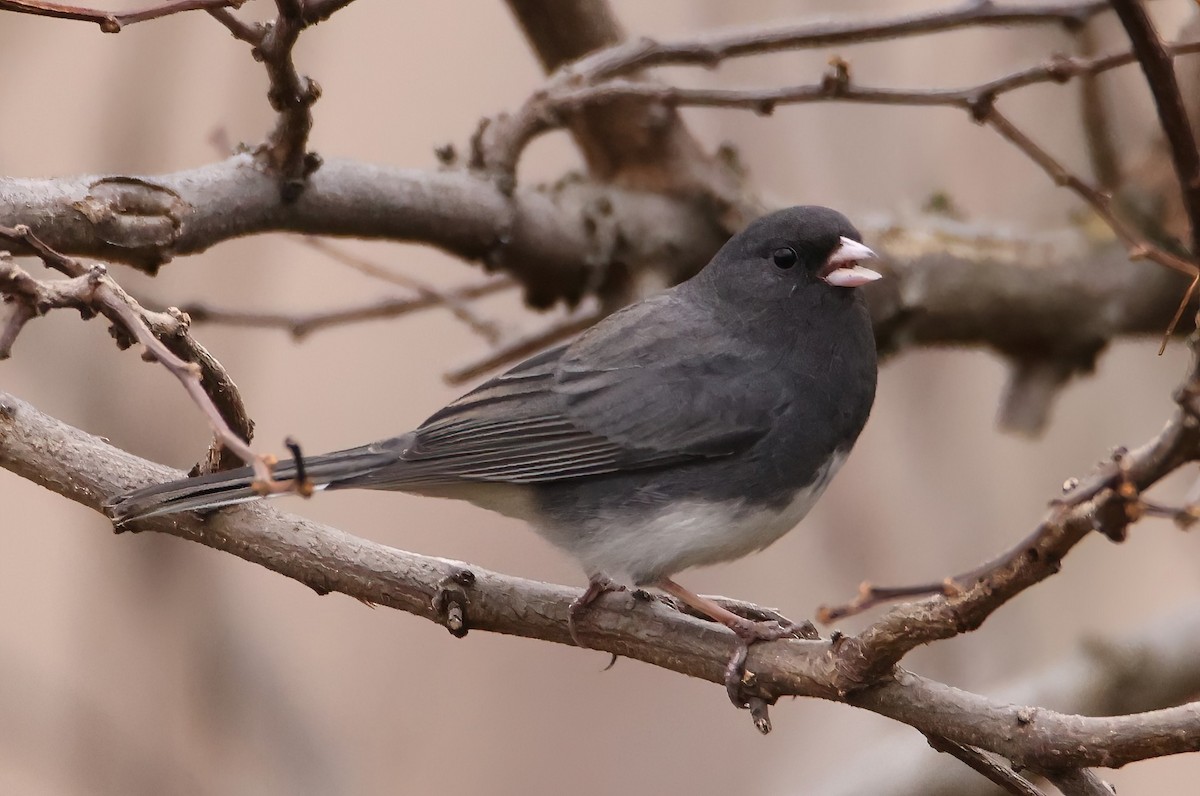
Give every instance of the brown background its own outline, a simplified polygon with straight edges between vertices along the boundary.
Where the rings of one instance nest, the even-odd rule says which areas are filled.
[[[762,739],[716,688],[624,660],[602,674],[603,654],[477,633],[460,642],[424,621],[309,589],[220,553],[171,538],[111,534],[102,517],[0,471],[0,792],[17,794],[646,793],[834,793],[837,785],[896,762],[871,755],[881,738],[908,738],[908,766],[937,758],[914,732],[873,715],[815,701],[788,702],[774,709],[775,733]],[[1159,430],[1184,359],[1179,347],[1156,359],[1152,340],[1123,343],[1102,358],[1098,375],[1065,390],[1048,433],[1036,442],[999,434],[992,424],[1004,363],[977,351],[909,353],[883,368],[876,411],[853,457],[803,526],[762,555],[683,577],[692,588],[754,600],[798,617],[852,594],[860,580],[921,581],[967,568],[1025,535],[1065,477],[1083,473],[1114,444],[1136,444]],[[263,73],[244,46],[200,13],[101,34],[94,26],[3,14],[0,25],[0,174],[163,173],[214,160],[213,131],[254,143],[270,125]],[[769,120],[742,113],[688,112],[693,130],[709,145],[734,141],[769,202],[830,204],[858,218],[912,219],[931,192],[946,190],[971,219],[1014,232],[1063,228],[1078,205],[1007,145],[957,111],[826,106],[781,109]],[[502,3],[362,2],[301,37],[298,65],[324,87],[311,146],[319,152],[420,168],[433,168],[435,145],[465,142],[481,115],[514,108],[540,81],[535,62]],[[258,448],[270,449],[293,433],[313,452],[400,433],[457,394],[439,375],[486,345],[443,313],[327,331],[296,345],[282,333],[203,327],[196,334],[234,374],[258,423]],[[910,666],[956,685],[993,692],[1074,651],[1087,636],[1120,634],[1197,595],[1199,540],[1149,520],[1121,547],[1091,538],[1067,560],[1063,573],[1005,608],[979,632],[913,655]],[[30,327],[0,371],[0,384],[43,409],[150,458],[188,468],[208,443],[205,423],[167,373],[113,347],[102,326],[59,313]],[[462,505],[390,494],[350,493],[289,502],[289,508],[378,541],[527,577],[582,584],[576,566],[514,522]],[[142,296],[176,304],[198,298],[241,308],[320,309],[396,291],[351,273],[284,235],[231,242],[169,266],[153,281],[117,267],[117,279]],[[1073,47],[1065,33],[1051,28],[957,32],[892,44],[839,48],[863,82],[904,86],[965,85]],[[614,1],[630,32],[673,38],[715,27],[838,13],[891,13],[918,3]],[[1005,100],[1005,107],[1047,146],[1079,168],[1085,165],[1074,88],[1040,87]],[[680,70],[667,75],[685,84],[775,85],[816,80],[831,52],[818,51],[733,62],[716,73]],[[470,268],[427,248],[354,243],[377,261],[447,286],[478,278]],[[1200,762],[1178,758],[1136,765],[1113,776],[1123,793],[1191,792]],[[1154,124],[1137,72],[1104,82],[1121,114],[1121,146],[1134,154]],[[524,180],[552,179],[577,163],[564,137],[535,143],[522,165]],[[481,305],[513,331],[542,323],[505,296]],[[1154,4],[1166,31],[1176,29],[1189,3]]]

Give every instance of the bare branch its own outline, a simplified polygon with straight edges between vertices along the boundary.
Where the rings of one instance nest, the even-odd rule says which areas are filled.
[[[300,34],[308,24],[303,15],[303,0],[275,0],[278,14],[273,24],[268,26],[255,51],[265,66],[269,80],[268,100],[278,115],[276,126],[268,137],[264,152],[273,171],[281,180],[281,196],[285,203],[294,201],[304,189],[306,178],[322,165],[319,156],[307,152],[307,141],[312,128],[311,107],[320,96],[320,86],[314,81],[298,73],[291,54]]]
[[[1091,171],[1098,186],[1107,193],[1115,192],[1120,185],[1122,176],[1122,165],[1117,148],[1113,129],[1111,108],[1102,88],[1097,72],[1080,75],[1080,113]],[[1083,56],[1095,57],[1098,37],[1095,26],[1084,26],[1077,37]]]
[[[307,245],[325,254],[335,261],[368,276],[413,290],[431,306],[441,306],[447,308],[459,321],[491,343],[496,343],[501,332],[495,322],[479,317],[466,301],[459,298],[456,291],[439,291],[424,281],[397,271],[385,268],[323,239],[305,235],[301,240]],[[481,286],[491,287],[493,279],[478,286],[472,286],[466,290],[469,298],[485,295],[493,291],[487,289],[480,291]],[[502,286],[510,286],[516,284],[510,280],[500,279]]]
[[[46,264],[63,272],[71,278],[54,282],[42,282],[31,277],[9,260],[0,260],[0,292],[18,308],[0,337],[0,355],[6,355],[26,321],[51,309],[67,307],[79,310],[86,318],[98,311],[114,324],[118,346],[127,347],[135,340],[145,346],[146,358],[159,362],[177,378],[205,416],[217,436],[206,469],[224,468],[237,462],[228,460],[226,451],[230,451],[243,461],[265,467],[261,459],[251,452],[246,442],[252,436],[253,426],[237,388],[219,363],[187,333],[188,320],[177,311],[154,313],[145,310],[109,277],[104,266],[88,267],[49,248],[25,227],[9,228],[0,227],[0,238],[23,243],[35,249]]]
[[[1170,51],[1159,37],[1145,9],[1138,0],[1113,0],[1112,5],[1127,32],[1154,99],[1161,127],[1168,142],[1190,224],[1192,236],[1191,251],[1200,255],[1200,153],[1179,88]]]
[[[240,7],[246,0],[169,0],[139,10],[123,12],[110,12],[40,0],[0,0],[0,10],[63,19],[86,21],[96,23],[105,33],[117,33],[125,26],[192,10],[209,10]]]
[[[1184,384],[1177,393],[1178,409],[1158,436],[1135,450],[1122,453],[1115,464],[1100,468],[1083,482],[1073,487],[1048,513],[1036,530],[1013,550],[970,574],[953,579],[956,593],[893,609],[852,641],[864,648],[846,687],[853,688],[855,678],[868,682],[898,663],[913,648],[977,628],[1003,603],[1058,571],[1066,554],[1094,529],[1117,541],[1123,539],[1127,526],[1142,515],[1137,503],[1141,493],[1180,465],[1197,457],[1200,432],[1196,402],[1200,392],[1200,359],[1193,350],[1192,364]]]
[[[1179,609],[1138,624],[1130,631],[1099,638],[1085,638],[1074,653],[1038,672],[1015,674],[1009,683],[995,688],[994,699],[1022,705],[1040,705],[1064,712],[1095,716],[1107,716],[1152,710],[1180,704],[1200,692],[1200,668],[1194,664],[1200,656],[1200,600],[1193,600]],[[895,732],[864,750],[857,762],[846,765],[825,780],[809,783],[813,792],[829,796],[911,796],[960,796],[978,784],[975,775],[953,762],[923,754],[908,733]],[[1037,720],[1035,713],[1023,715],[1026,720]]]
[[[437,246],[457,256],[512,274],[526,286],[528,303],[543,308],[561,299],[580,300],[589,285],[604,284],[603,274],[616,256],[635,270],[647,263],[668,263],[681,274],[697,272],[723,242],[726,234],[690,201],[582,181],[568,182],[552,190],[530,187],[506,196],[489,179],[460,170],[428,172],[333,159],[309,177],[303,196],[293,203],[281,203],[276,180],[256,166],[253,156],[242,153],[219,163],[158,177],[87,177],[52,179],[0,178],[0,223],[26,223],[54,249],[130,264],[151,272],[175,255],[193,253],[237,236],[272,231],[417,241]]]
[[[950,741],[939,736],[928,736],[930,747],[940,752],[951,755],[1007,792],[1019,796],[1045,796],[1045,793],[1024,777],[1017,773],[1007,764],[976,748]]]
[[[207,12],[222,24],[238,39],[256,46],[261,43],[266,31],[265,26],[255,23],[248,23],[244,22],[228,9],[220,8],[218,9],[211,9]]]
[[[1106,8],[1105,2],[1006,4],[968,0],[953,8],[904,15],[882,20],[842,20],[800,24],[771,29],[758,28],[715,33],[679,42],[661,43],[645,38],[623,43],[563,66],[548,79],[545,85],[512,116],[490,120],[476,156],[479,164],[500,175],[514,175],[519,157],[530,140],[540,133],[563,125],[565,118],[552,99],[580,87],[586,87],[650,67],[668,65],[696,65],[713,68],[725,59],[784,50],[866,42],[928,34],[972,26],[1060,23],[1075,28]],[[625,84],[642,86],[652,95],[653,84],[623,80]],[[633,91],[622,98],[646,96]]]
[[[1063,796],[1114,796],[1115,790],[1101,779],[1096,773],[1088,769],[1073,768],[1059,771],[1050,771],[1044,772],[1044,776],[1062,792]]]
[[[995,109],[995,99],[1003,93],[1037,83],[1051,81],[1063,82],[1078,75],[1092,75],[1136,61],[1135,53],[1125,52],[1094,58],[1058,58],[1046,64],[1028,68],[980,85],[959,89],[903,90],[857,86],[851,83],[848,65],[840,61],[820,84],[760,91],[709,89],[687,89],[617,80],[579,88],[570,87],[556,94],[550,89],[533,97],[513,118],[530,122],[526,128],[514,121],[508,130],[515,137],[503,144],[518,153],[532,137],[553,127],[565,109],[631,96],[657,100],[671,106],[686,105],[742,108],[768,114],[778,105],[830,100],[888,105],[961,107],[971,113],[975,120],[993,127],[1050,175],[1058,185],[1068,187],[1088,203],[1107,221],[1135,258],[1146,258],[1195,278],[1197,271],[1195,264],[1149,242],[1113,212],[1110,198],[1061,165]],[[1164,50],[1164,55],[1200,52],[1200,42],[1189,42]]]
[[[517,283],[507,278],[496,278],[483,282],[429,296],[394,298],[342,309],[299,314],[271,313],[229,310],[199,303],[187,304],[180,308],[196,323],[207,323],[264,328],[278,328],[288,331],[295,339],[301,339],[315,332],[356,322],[389,319],[426,309],[446,306],[444,299],[449,298],[459,304],[514,287]]]
[[[453,613],[466,629],[499,632],[570,645],[568,606],[579,590],[503,576],[466,564],[401,552],[260,504],[229,509],[204,520],[190,514],[137,522],[136,530],[165,532],[223,550],[309,585],[320,594],[337,591],[370,603],[406,611],[444,625]],[[1118,717],[1069,716],[1049,710],[1003,703],[941,685],[900,669],[866,690],[848,694],[840,690],[841,672],[861,649],[823,641],[788,640],[755,645],[748,658],[756,695],[769,702],[788,694],[844,701],[888,716],[961,745],[977,747],[1035,768],[1117,766],[1154,756],[1200,750],[1200,706],[1192,705]],[[180,476],[177,471],[147,462],[49,417],[13,396],[0,393],[0,466],[97,510],[111,494]],[[720,684],[735,640],[725,629],[674,611],[659,603],[614,594],[593,605],[587,635],[590,646]]]
[[[711,68],[725,59],[779,51],[898,39],[976,26],[1012,26],[1034,24],[1061,24],[1070,29],[1077,28],[1097,14],[1107,10],[1109,4],[1100,0],[1075,2],[1004,3],[967,0],[954,7],[908,14],[880,20],[837,20],[802,23],[770,29],[757,28],[714,33],[688,40],[658,43],[648,39],[635,40],[597,53],[571,65],[564,72],[594,80],[614,77],[635,70],[664,65],[697,65]]]
[[[1093,57],[1054,56],[1046,61],[973,86],[944,89],[902,89],[865,87],[851,83],[847,62],[836,61],[830,75],[817,84],[771,89],[690,89],[612,79],[585,86],[568,86],[558,91],[539,94],[532,101],[545,107],[540,113],[552,121],[555,113],[586,105],[602,103],[621,97],[637,97],[656,100],[671,106],[680,105],[746,109],[762,114],[770,114],[778,104],[799,104],[831,100],[884,105],[959,107],[975,115],[983,115],[987,105],[1006,93],[1044,83],[1066,83],[1075,78],[1095,76],[1137,62],[1135,52],[1126,51]],[[1170,57],[1200,53],[1200,42],[1185,42],[1165,47]]]
[[[565,121],[584,158],[589,174],[598,180],[614,182],[628,188],[665,192],[690,192],[713,197],[730,207],[731,231],[749,221],[761,208],[742,207],[743,198],[740,181],[724,164],[708,155],[687,129],[676,111],[631,96],[608,105],[587,107]],[[551,72],[593,52],[620,43],[626,35],[605,0],[508,0],[507,4],[547,72]],[[503,189],[515,184],[514,172],[493,172]],[[494,131],[485,128],[476,139],[482,147]],[[476,165],[485,166],[486,153],[477,148],[475,154]]]

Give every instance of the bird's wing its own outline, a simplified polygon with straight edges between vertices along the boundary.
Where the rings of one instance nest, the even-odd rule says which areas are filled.
[[[745,384],[746,362],[732,353],[706,349],[703,341],[714,339],[703,312],[679,303],[668,295],[629,307],[595,326],[574,343],[539,354],[477,388],[433,415],[412,434],[399,463],[367,478],[355,480],[357,485],[385,488],[445,484],[464,480],[518,483],[536,483],[657,466],[735,453],[748,447],[768,431],[779,392],[763,384]]]

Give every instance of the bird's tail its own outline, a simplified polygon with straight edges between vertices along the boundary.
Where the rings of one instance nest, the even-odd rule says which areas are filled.
[[[262,496],[252,488],[254,474],[250,466],[237,469],[154,485],[114,497],[105,506],[107,514],[118,525],[134,520],[165,514],[216,508],[255,500]],[[376,444],[302,459],[305,475],[315,489],[324,489],[340,481],[368,474],[399,459],[402,449]],[[285,481],[297,475],[294,460],[280,461],[273,469],[274,478]]]

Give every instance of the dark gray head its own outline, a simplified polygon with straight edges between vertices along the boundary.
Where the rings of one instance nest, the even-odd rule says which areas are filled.
[[[837,295],[848,302],[852,299],[852,288],[880,278],[880,274],[860,265],[860,261],[875,257],[874,253],[861,243],[861,235],[846,217],[834,210],[818,206],[797,206],[762,216],[729,240],[704,270],[694,280],[701,289],[715,290],[723,299],[736,301],[741,297],[757,303],[768,303],[793,296],[802,288],[815,299]]]

